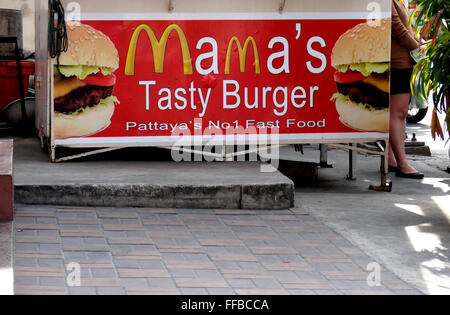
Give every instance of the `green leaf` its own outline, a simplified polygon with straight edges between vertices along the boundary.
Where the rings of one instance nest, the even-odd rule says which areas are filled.
[[[357,71],[363,74],[363,75],[367,77],[371,75],[373,73],[377,73],[381,74],[386,72],[388,71],[390,67],[390,63],[372,63],[368,62],[368,63],[353,64],[347,65],[343,65],[337,66],[337,70],[341,72],[346,72],[349,68],[354,71]]]
[[[112,102],[116,104],[120,104],[120,101],[116,98],[118,97],[112,96],[101,100],[99,104],[108,104]]]
[[[86,77],[92,74],[97,74],[101,70],[104,76],[112,74],[115,70],[116,69],[104,67],[88,66],[67,66],[61,65],[59,69],[62,75],[66,77],[76,76],[78,79],[82,80],[86,79]],[[59,73],[56,70],[55,73]]]

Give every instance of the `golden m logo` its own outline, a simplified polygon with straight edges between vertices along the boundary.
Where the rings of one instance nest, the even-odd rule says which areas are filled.
[[[261,71],[260,60],[258,49],[255,41],[253,37],[249,36],[245,42],[244,47],[242,47],[241,43],[238,38],[235,36],[231,38],[229,43],[227,52],[225,68],[225,74],[230,74],[231,62],[231,56],[233,44],[236,43],[238,50],[240,65],[240,70],[243,74],[246,69],[246,60],[248,49],[249,44],[251,41],[253,48],[254,52],[255,64],[255,72],[260,75]]]
[[[193,69],[191,55],[187,40],[184,32],[178,25],[174,24],[171,25],[166,28],[160,40],[158,40],[153,30],[147,24],[143,24],[137,27],[132,36],[129,47],[127,57],[125,68],[125,75],[130,76],[134,75],[135,73],[136,50],[139,37],[142,31],[146,32],[150,40],[152,48],[154,60],[155,73],[164,73],[164,65],[167,45],[169,37],[172,31],[176,31],[178,35],[182,51],[184,75],[193,75]]]

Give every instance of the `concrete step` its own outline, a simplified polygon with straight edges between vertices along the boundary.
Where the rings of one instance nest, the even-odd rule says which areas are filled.
[[[13,210],[14,206],[13,187],[14,180],[13,175],[13,140],[0,140],[0,222],[9,221],[13,219]]]
[[[41,151],[38,140],[33,139],[23,139],[16,141],[15,180],[15,203],[28,204],[49,204],[69,206],[115,206],[119,207],[188,208],[247,209],[287,209],[294,205],[294,185],[292,181],[277,171],[270,173],[261,172],[261,164],[257,162],[218,162],[214,163],[198,162],[177,163],[169,161],[136,161],[102,160],[101,156],[95,160],[83,161],[75,161],[57,164],[50,163],[48,156]]]
[[[411,155],[415,155],[431,157],[431,151],[429,146],[425,146],[406,146],[405,149],[406,154]]]

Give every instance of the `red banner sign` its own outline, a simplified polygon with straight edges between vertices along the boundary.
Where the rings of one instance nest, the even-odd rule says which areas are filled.
[[[366,20],[198,20],[176,21],[88,21],[82,22],[105,34],[116,46],[120,60],[119,67],[114,73],[117,78],[113,93],[120,103],[116,103],[110,125],[101,132],[77,139],[108,139],[155,137],[169,137],[175,134],[225,134],[231,128],[243,128],[251,133],[276,133],[295,139],[325,138],[330,135],[335,138],[348,138],[358,133],[368,137],[384,134],[381,130],[356,130],[343,123],[332,99],[337,91],[335,76],[336,70],[331,63],[332,51],[340,36]],[[65,137],[59,143],[75,141],[74,137]]]

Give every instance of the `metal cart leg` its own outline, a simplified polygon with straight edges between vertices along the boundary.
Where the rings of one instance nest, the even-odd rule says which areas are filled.
[[[391,181],[387,179],[388,169],[388,161],[389,143],[388,141],[384,141],[384,153],[381,157],[381,165],[380,169],[381,177],[381,185],[379,186],[371,185],[369,189],[372,190],[377,191],[392,192],[392,183]]]
[[[333,165],[328,163],[328,146],[323,144],[320,144],[319,149],[320,147],[320,167],[323,168],[332,168],[333,166]]]
[[[349,150],[349,173],[347,177],[347,180],[356,180],[356,152],[353,150]],[[351,147],[355,147],[357,145],[352,143],[348,145]]]

